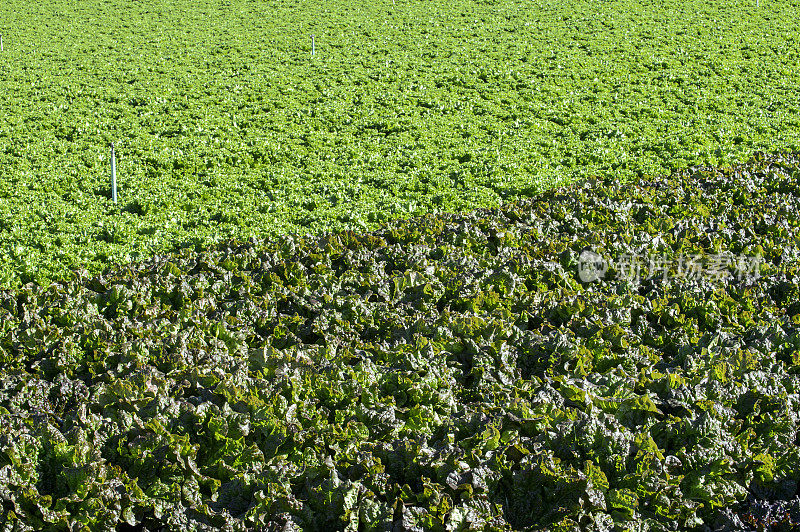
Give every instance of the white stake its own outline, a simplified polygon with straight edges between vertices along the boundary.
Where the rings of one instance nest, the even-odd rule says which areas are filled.
[[[0,52],[2,52],[4,51],[3,46],[3,37],[0,33]]]
[[[112,199],[114,204],[118,203],[117,202],[117,193],[116,170],[116,165],[114,144],[111,142],[111,171]]]
[[[312,45],[312,56],[316,55],[315,54],[315,35],[313,34],[311,35]]]

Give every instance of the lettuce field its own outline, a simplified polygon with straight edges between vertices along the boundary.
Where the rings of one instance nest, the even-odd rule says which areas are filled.
[[[494,207],[576,179],[607,176],[628,181],[692,166],[743,163],[753,152],[800,151],[800,3],[796,0],[672,0],[462,1],[376,0],[351,2],[280,0],[50,0],[5,0],[0,11],[0,33],[4,38],[0,70],[0,287],[62,279],[79,266],[98,274],[108,263],[125,262],[185,247],[202,247],[223,238],[263,238],[289,233],[376,229],[382,222],[434,212],[465,212],[478,207]],[[118,209],[109,200],[109,143],[117,144],[120,194]]]
[[[746,165],[726,170],[695,168],[630,188],[612,180],[563,187],[501,208],[396,221],[373,233],[336,232],[314,237],[285,236],[157,257],[92,276],[79,269],[70,280],[0,293],[0,497],[4,530],[182,530],[598,530],[793,530],[800,525],[800,284],[798,280],[799,156],[756,156]],[[637,275],[626,275],[623,257],[664,257],[644,263]],[[703,276],[679,271],[680,257],[697,257]],[[581,269],[587,252],[602,258],[608,267]],[[746,263],[718,261],[726,253],[758,259]]]
[[[719,2],[660,0],[475,1],[123,0],[7,0],[0,10],[0,532],[47,531],[513,531],[790,531],[800,529],[800,72],[800,2],[763,0]],[[119,202],[111,202],[110,154],[115,145]]]

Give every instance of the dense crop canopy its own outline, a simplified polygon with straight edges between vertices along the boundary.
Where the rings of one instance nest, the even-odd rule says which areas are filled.
[[[393,222],[372,233],[337,232],[314,238],[290,236],[164,256],[91,277],[79,272],[72,280],[0,293],[0,520],[9,530],[107,528],[123,522],[133,526],[238,530],[287,526],[313,530],[496,530],[607,530],[636,524],[640,530],[723,529],[775,518],[798,524],[800,317],[798,254],[800,194],[798,156],[757,157],[733,169],[694,168],[666,178],[625,186],[602,179],[552,191],[539,198],[466,215],[433,216]],[[631,257],[659,257],[642,265],[639,276],[622,275]],[[681,256],[701,263],[698,276],[678,271]],[[758,261],[726,263],[720,256],[758,257]]]
[[[109,264],[228,239],[266,238],[285,233],[376,229],[382,222],[435,212],[459,212],[501,205],[577,179],[611,176],[630,181],[691,166],[743,163],[754,151],[800,151],[800,3],[796,0],[582,0],[347,0],[290,1],[286,0],[3,0],[0,21],[5,46],[0,64],[0,288],[61,279],[80,266],[96,274]],[[112,206],[109,179],[109,143],[117,144],[120,205]],[[311,34],[316,35],[316,54],[311,57]]]

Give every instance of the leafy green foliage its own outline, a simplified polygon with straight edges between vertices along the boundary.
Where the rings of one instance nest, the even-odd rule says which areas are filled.
[[[70,271],[82,267],[97,275],[110,263],[129,262],[184,247],[199,248],[225,238],[266,238],[286,233],[376,229],[382,222],[439,211],[456,212],[501,205],[576,179],[610,176],[631,181],[691,166],[743,163],[754,151],[800,151],[800,64],[796,21],[800,18],[797,0],[705,2],[696,0],[527,2],[454,0],[446,2],[398,0],[327,2],[148,0],[5,0],[0,19],[5,51],[0,56],[0,169],[0,287],[68,278]],[[109,143],[118,149],[119,209],[110,202]],[[316,35],[316,55],[311,57],[310,34]]]
[[[372,233],[334,232],[315,237],[286,236],[266,241],[233,242],[200,252],[188,250],[112,269],[94,278],[79,270],[72,280],[0,292],[0,520],[8,530],[110,529],[119,524],[172,529],[228,529],[384,530],[392,527],[427,530],[659,530],[723,528],[778,518],[763,506],[780,500],[788,524],[800,469],[798,445],[800,310],[798,298],[798,155],[756,155],[748,164],[727,169],[695,168],[632,186],[606,180],[579,184],[496,209],[395,221]],[[612,273],[586,283],[576,266],[586,247],[611,260],[626,255],[693,253],[708,259],[723,251],[761,255],[764,261],[748,276],[732,271],[690,279],[646,271],[631,280]]]

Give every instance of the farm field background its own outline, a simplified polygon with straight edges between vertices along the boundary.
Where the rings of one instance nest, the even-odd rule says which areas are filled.
[[[374,229],[383,221],[436,211],[463,212],[529,196],[564,182],[597,176],[623,180],[664,173],[693,164],[725,165],[744,161],[755,151],[800,150],[799,2],[751,1],[715,2],[674,1],[462,2],[372,1],[368,2],[142,1],[8,1],[0,7],[0,31],[5,39],[0,66],[0,287],[60,278],[81,265],[96,274],[111,262],[125,262],[181,247],[201,248],[216,240],[343,229]],[[121,202],[116,209],[109,198],[109,143],[117,143]]]

